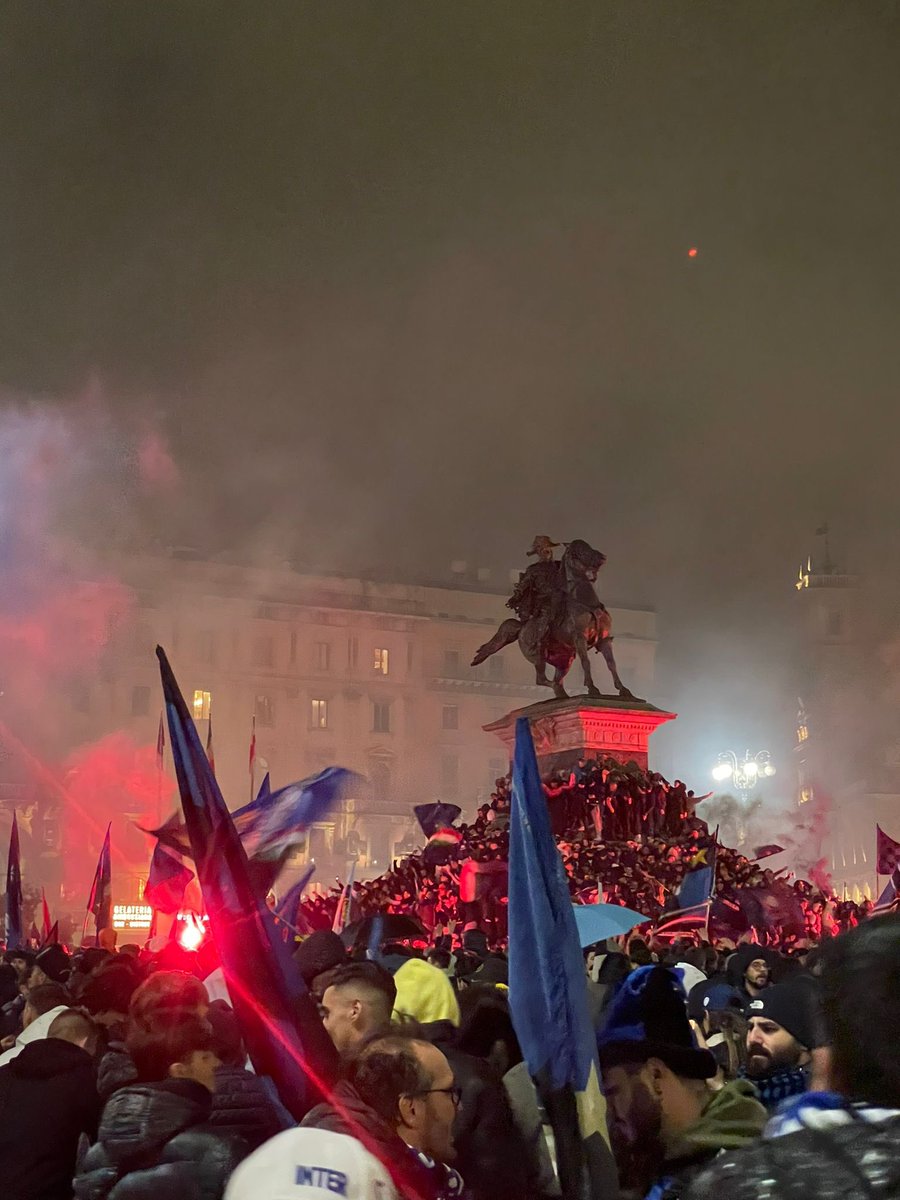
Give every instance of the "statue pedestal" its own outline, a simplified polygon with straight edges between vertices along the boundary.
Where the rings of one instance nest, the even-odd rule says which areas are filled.
[[[648,766],[648,745],[651,734],[661,725],[676,718],[676,714],[661,710],[643,701],[630,701],[614,698],[590,699],[583,695],[560,700],[552,699],[512,711],[500,719],[483,727],[485,731],[494,733],[504,744],[511,759],[514,749],[516,719],[527,716],[542,774],[574,767],[580,758],[612,757],[624,764],[632,760],[645,770]]]

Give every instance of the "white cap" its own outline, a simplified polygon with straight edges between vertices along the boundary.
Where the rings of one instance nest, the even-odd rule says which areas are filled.
[[[355,1139],[343,1134],[311,1128],[295,1128],[283,1132],[266,1142],[239,1165],[230,1178],[225,1191],[224,1200],[351,1200],[397,1200],[398,1195],[385,1167]]]

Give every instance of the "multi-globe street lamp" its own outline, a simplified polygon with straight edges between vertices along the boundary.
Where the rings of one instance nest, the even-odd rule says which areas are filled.
[[[725,751],[718,756],[718,761],[712,772],[713,778],[718,782],[730,781],[745,803],[761,778],[775,776],[776,770],[767,751],[760,751],[751,755],[748,748],[741,759],[732,751]]]

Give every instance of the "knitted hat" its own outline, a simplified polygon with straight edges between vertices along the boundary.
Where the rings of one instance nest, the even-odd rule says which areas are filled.
[[[700,1023],[707,1012],[731,1010],[742,1014],[745,1003],[745,996],[735,988],[721,979],[712,979],[696,985],[688,994],[688,1015],[690,1019]]]
[[[394,1018],[410,1018],[424,1024],[448,1019],[457,1027],[460,1022],[459,1006],[453,989],[446,975],[438,968],[421,959],[410,959],[395,973],[394,980],[397,990],[394,1008]]]
[[[610,1006],[606,1022],[599,1035],[598,1044],[601,1066],[609,1067],[626,1063],[642,1063],[657,1057],[676,1074],[685,1078],[704,1079],[714,1077],[717,1068],[714,1057],[707,1051],[697,1048],[688,1020],[684,992],[673,970],[657,965],[638,968],[622,983]]]
[[[343,963],[348,961],[347,950],[339,935],[330,930],[317,930],[300,943],[293,956],[300,969],[300,972],[308,988],[317,976]]]
[[[745,1013],[746,1018],[760,1017],[771,1021],[780,1026],[796,1040],[804,1049],[813,1049],[819,1042],[816,1032],[816,1003],[818,987],[812,976],[799,976],[766,989],[746,1006]]]
[[[266,1142],[239,1165],[231,1176],[225,1191],[225,1200],[332,1200],[337,1196],[350,1200],[370,1200],[373,1196],[385,1200],[395,1200],[397,1194],[386,1168],[352,1136],[317,1128],[292,1128],[277,1135]]]
[[[69,978],[71,959],[61,945],[51,944],[37,954],[34,961],[35,965],[40,968],[49,979],[57,983],[63,983]]]

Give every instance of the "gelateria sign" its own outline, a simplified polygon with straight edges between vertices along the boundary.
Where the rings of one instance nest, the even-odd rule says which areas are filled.
[[[112,925],[114,929],[121,930],[133,929],[138,930],[149,930],[151,925],[153,912],[151,906],[133,904],[131,905],[114,905],[112,915]]]

